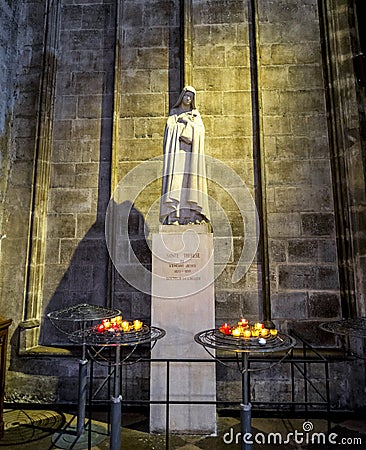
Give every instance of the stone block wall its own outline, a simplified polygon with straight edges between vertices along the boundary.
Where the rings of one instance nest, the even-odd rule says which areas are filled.
[[[12,111],[14,96],[13,94],[14,90],[13,78],[15,71],[15,65],[13,62],[13,58],[16,53],[17,21],[17,16],[18,12],[15,6],[11,7],[8,1],[3,0],[1,3],[1,8],[3,12],[1,16],[0,49],[0,76],[1,84],[4,88],[0,95],[0,115],[1,157],[0,161],[1,175],[1,183],[0,198],[2,202],[6,191],[6,185],[8,166],[9,124],[12,116]]]
[[[10,132],[13,113],[16,86],[14,80],[15,74],[17,69],[15,61],[17,50],[17,39],[19,8],[7,1],[3,0],[0,4],[1,11],[0,26],[0,81],[2,88],[0,95],[0,188],[0,197],[1,213],[8,199],[6,199],[9,177],[9,173],[12,169],[15,158],[15,152],[11,145],[11,137]],[[0,213],[0,237],[4,239],[6,234],[3,230],[4,219],[4,215]]]
[[[6,69],[6,78],[2,84],[1,96],[1,104],[8,107],[3,123],[10,119],[9,133],[5,134],[1,147],[1,153],[6,165],[2,165],[1,179],[3,188],[0,210],[1,234],[6,236],[1,243],[0,285],[1,307],[1,315],[13,319],[8,347],[7,398],[30,401],[36,397],[46,399],[54,398],[53,393],[57,384],[51,375],[40,380],[40,370],[39,361],[33,364],[19,357],[19,325],[24,319],[26,307],[24,301],[28,268],[27,259],[29,240],[29,225],[30,211],[34,189],[33,178],[37,136],[39,106],[41,94],[39,89],[41,84],[43,65],[44,24],[45,2],[36,0],[16,2],[1,2],[1,48],[5,50],[5,60],[0,59]],[[50,369],[47,361],[44,365],[46,371]]]
[[[214,161],[208,160],[208,171],[210,179],[209,194],[219,204],[230,224],[232,240],[232,253],[225,268],[215,281],[216,303],[216,324],[234,320],[241,316],[252,318],[258,317],[260,296],[260,272],[255,253],[253,257],[254,261],[245,276],[233,283],[232,278],[244,245],[244,239],[255,234],[257,230],[249,227],[241,217],[237,199],[245,196],[245,188],[254,198],[254,170],[252,144],[251,98],[247,9],[241,1],[221,2],[193,2],[192,51],[192,82],[200,91],[199,101],[206,128],[206,153]],[[214,236],[225,236],[225,226],[217,208],[213,207],[217,221],[213,220],[213,228]],[[225,164],[225,169],[218,173],[214,171],[215,159]],[[219,246],[217,247],[215,260],[220,262]]]
[[[47,232],[45,248],[45,263],[42,308],[45,313],[79,303],[89,303],[107,306],[110,302],[108,298],[108,252],[105,244],[104,225],[105,214],[110,196],[111,154],[114,99],[115,23],[115,1],[107,1],[90,3],[61,1],[56,10],[57,16],[58,35],[56,39],[57,60],[54,73],[54,109],[51,136],[52,142],[49,154],[49,181],[46,220]],[[41,337],[43,345],[55,343],[54,331],[49,321],[45,320]]]
[[[2,240],[1,251],[0,285],[2,301],[5,308],[2,312],[7,317],[15,318],[12,331],[22,319],[24,311],[24,297],[29,231],[28,227],[31,200],[37,129],[38,111],[40,96],[39,88],[42,74],[43,32],[43,21],[38,19],[44,15],[44,1],[28,1],[26,2],[1,2],[2,38],[2,47],[5,51],[5,60],[1,60],[4,68],[6,68],[3,88],[1,92],[2,99],[1,104],[9,109],[2,118],[4,137],[1,149],[4,164],[1,178],[3,188],[0,214],[1,234],[7,236]],[[10,118],[9,134],[5,129]]]
[[[39,344],[61,344],[66,338],[56,332],[45,318],[46,312],[83,302],[121,308],[124,315],[150,321],[149,269],[151,271],[150,238],[157,226],[156,203],[160,195],[161,166],[149,162],[151,158],[161,158],[164,127],[170,107],[175,103],[184,82],[197,88],[197,102],[205,125],[210,197],[215,218],[212,224],[216,238],[217,258],[227,244],[232,250],[224,269],[215,280],[217,324],[238,319],[242,314],[254,319],[262,313],[262,258],[256,253],[248,272],[235,283],[232,278],[248,236],[255,233],[240,215],[238,200],[244,199],[244,185],[256,201],[262,201],[265,214],[261,219],[268,234],[268,256],[271,317],[284,331],[293,324],[318,345],[334,346],[334,339],[317,331],[319,322],[342,315],[337,244],[339,234],[335,171],[328,130],[326,94],[321,42],[321,19],[317,0],[258,1],[257,43],[260,122],[260,160],[253,161],[259,150],[253,148],[247,2],[236,0],[192,0],[191,21],[183,26],[183,8],[190,2],[154,0],[56,0],[48,2],[24,0],[16,6],[0,1],[7,27],[0,28],[0,39],[6,43],[7,52],[0,55],[0,78],[7,88],[0,93],[1,103],[9,108],[0,112],[1,145],[3,150],[1,191],[2,233],[8,236],[1,241],[1,289],[8,306],[2,313],[13,318],[9,379],[9,390],[18,398],[34,395],[40,365],[47,399],[63,399],[69,395],[60,388],[62,379],[76,379],[78,373],[62,358],[38,356],[31,361],[16,353],[26,351]],[[112,193],[129,174],[125,186],[128,193],[120,204],[115,196],[117,211],[129,217],[117,243],[122,267],[128,274],[128,280],[112,267],[106,244],[105,219]],[[357,269],[357,299],[362,306],[363,213],[357,209],[362,184],[355,152],[347,181],[352,189],[353,234],[359,233],[357,256],[351,261]],[[233,242],[224,241],[226,226],[220,213],[227,217]],[[356,130],[355,104],[349,103],[352,130]],[[351,50],[345,45],[338,59],[343,60]],[[143,391],[144,379],[135,384],[136,393]],[[184,47],[184,30],[190,37],[190,46]],[[55,360],[59,371],[59,381],[53,378]],[[263,179],[262,192],[258,183],[258,165]],[[146,290],[137,288],[142,278]],[[14,76],[16,97],[12,97]],[[12,133],[8,133],[12,113]]]
[[[267,207],[271,284],[272,318],[281,322],[288,320],[320,319],[339,316],[340,308],[332,182],[329,155],[320,34],[317,2],[291,2],[264,3],[259,5],[259,36],[260,68],[259,72],[263,118],[263,146],[265,154],[265,174],[267,189]]]

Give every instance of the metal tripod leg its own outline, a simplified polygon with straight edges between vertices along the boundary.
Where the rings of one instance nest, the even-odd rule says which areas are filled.
[[[115,373],[114,374],[114,394],[111,400],[111,425],[110,446],[110,450],[120,450],[121,440],[120,433],[122,412],[121,403],[122,397],[120,393],[120,346],[117,345],[116,348]]]
[[[79,380],[78,403],[77,426],[77,436],[82,435],[85,431],[86,402],[87,392],[87,368],[88,360],[84,358],[79,361]]]
[[[251,419],[251,405],[249,402],[248,388],[249,368],[249,353],[243,351],[242,356],[242,361],[243,365],[242,370],[242,394],[243,402],[241,405],[241,450],[252,450]]]

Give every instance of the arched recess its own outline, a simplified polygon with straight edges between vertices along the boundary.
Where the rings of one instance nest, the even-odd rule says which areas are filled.
[[[26,274],[23,304],[23,321],[19,326],[22,331],[20,345],[22,351],[38,345],[42,306],[42,299],[46,244],[47,222],[47,206],[50,183],[50,171],[52,148],[52,141],[54,110],[54,97],[57,67],[57,49],[59,37],[60,13],[60,0],[47,0],[45,4],[44,25],[43,59],[37,117],[37,128],[34,153],[33,168],[32,190],[29,221],[28,242],[26,265]]]
[[[358,53],[360,42],[352,44],[351,36],[356,30],[355,13],[359,12],[355,1],[350,8],[349,2],[339,2],[318,0],[321,31],[324,75],[325,81],[328,116],[328,125],[335,207],[337,238],[338,261],[340,280],[342,315],[347,318],[365,314],[365,249],[363,244],[365,237],[365,230],[363,224],[366,203],[365,190],[365,179],[363,150],[364,144],[361,133],[362,119],[358,112],[361,104],[360,93],[361,86],[357,82],[357,78],[354,69],[354,58]]]

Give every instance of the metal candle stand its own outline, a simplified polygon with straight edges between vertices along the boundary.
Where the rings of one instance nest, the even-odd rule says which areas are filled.
[[[146,344],[150,343],[154,346],[159,339],[163,338],[166,334],[164,330],[156,327],[150,327],[143,325],[141,329],[137,331],[134,330],[126,332],[122,331],[105,331],[101,333],[94,327],[75,332],[70,336],[70,340],[75,343],[82,343],[88,347],[88,352],[91,358],[100,363],[103,349],[115,348],[115,356],[114,361],[103,358],[104,364],[109,366],[114,365],[114,379],[113,394],[111,400],[111,421],[110,450],[120,450],[121,441],[120,440],[120,432],[122,412],[121,403],[122,398],[120,389],[121,381],[120,367],[132,354],[138,345]],[[121,347],[133,347],[126,357],[121,358]]]
[[[243,437],[251,435],[251,406],[248,393],[249,383],[248,378],[249,372],[254,370],[249,368],[249,355],[252,353],[266,353],[290,350],[296,345],[296,340],[284,333],[279,333],[275,336],[268,337],[265,344],[261,345],[256,337],[245,338],[243,337],[235,337],[221,333],[218,329],[212,329],[198,332],[193,339],[198,343],[203,346],[208,353],[217,361],[224,364],[221,360],[211,353],[208,348],[225,351],[234,352],[237,358],[238,368],[242,376],[242,393],[241,416],[241,450],[251,450],[252,446]],[[283,358],[278,363],[287,356],[288,351]]]
[[[96,305],[86,304],[80,304],[69,307],[48,313],[47,316],[55,328],[70,339],[71,334],[78,332],[80,333],[95,322],[106,318],[110,318],[120,314],[120,310],[107,308]],[[78,342],[82,347],[82,356],[79,362],[79,367],[78,406],[76,432],[76,438],[71,437],[74,433],[67,431],[63,434],[58,433],[55,439],[55,446],[57,444],[63,448],[74,448],[76,441],[80,442],[85,433],[85,428],[87,384],[87,368],[88,360],[86,357],[86,345],[84,341]]]
[[[320,328],[326,331],[336,334],[345,335],[352,335],[356,337],[366,338],[366,317],[358,317],[360,318],[349,319],[345,319],[333,321],[325,322],[320,325]]]
[[[345,319],[333,321],[325,322],[320,324],[320,328],[325,331],[338,335],[345,336],[347,340],[347,344],[349,348],[349,336],[366,339],[366,317],[358,317],[360,318],[349,319]],[[361,359],[366,359],[364,356],[358,355],[355,353],[351,352],[352,356]]]

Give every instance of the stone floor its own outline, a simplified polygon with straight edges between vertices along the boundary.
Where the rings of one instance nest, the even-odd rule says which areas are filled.
[[[337,419],[333,418],[331,422],[319,418],[313,419],[280,417],[275,418],[253,417],[252,422],[252,450],[277,450],[281,449],[300,450],[343,449],[362,450],[366,449],[366,418],[352,415]],[[4,411],[5,433],[4,437],[0,442],[0,449],[43,450],[51,450],[61,448],[66,448],[76,450],[88,449],[87,434],[75,442],[75,428],[76,420],[74,415],[54,410],[40,409],[8,409]],[[169,447],[166,446],[165,435],[153,434],[148,433],[146,416],[138,412],[132,412],[123,416],[123,426],[121,430],[121,450],[224,450],[240,449],[240,422],[238,417],[225,417],[219,416],[217,420],[218,430],[216,436],[170,435],[169,440]],[[110,449],[110,443],[106,421],[99,417],[93,421],[92,430],[92,450],[106,450]]]

